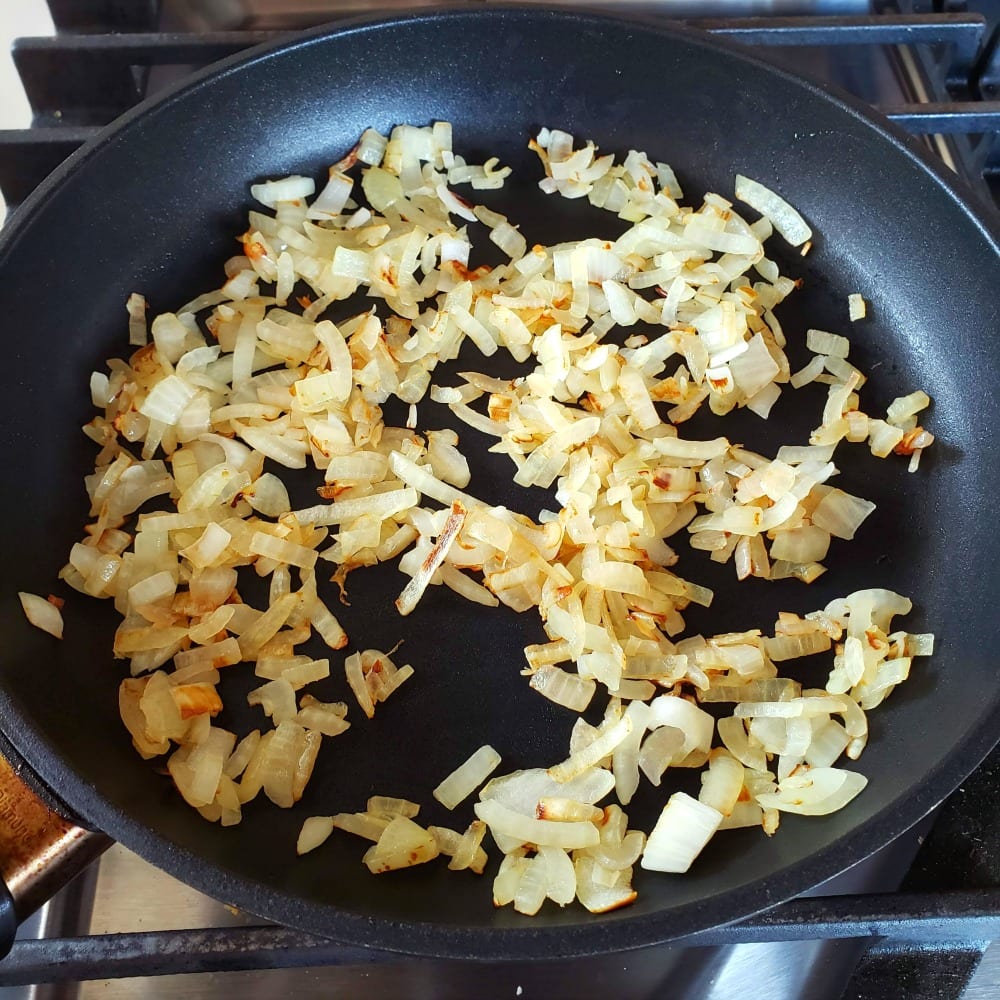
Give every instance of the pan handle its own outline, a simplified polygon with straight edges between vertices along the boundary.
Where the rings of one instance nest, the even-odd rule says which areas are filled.
[[[61,816],[41,797],[19,773],[22,768],[15,755],[5,751],[0,757],[0,930],[0,959],[10,950],[18,924],[29,916],[111,845],[112,840],[104,834],[88,830]]]

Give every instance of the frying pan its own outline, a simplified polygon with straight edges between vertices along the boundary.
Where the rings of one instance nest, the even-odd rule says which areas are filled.
[[[2,559],[0,563],[0,719],[12,747],[65,811],[203,891],[258,914],[349,943],[423,955],[489,958],[572,956],[641,946],[738,919],[817,885],[903,832],[957,786],[997,740],[999,682],[991,649],[1000,547],[988,515],[1000,464],[996,447],[1000,265],[994,219],[913,142],[847,99],[692,31],[580,13],[493,7],[351,22],[232,59],[129,114],[59,170],[19,211],[0,243],[0,304],[5,372],[0,399]],[[124,300],[137,289],[161,312],[216,284],[246,211],[250,182],[297,171],[316,175],[350,148],[363,129],[444,119],[454,123],[457,149],[474,158],[494,153],[515,169],[509,188],[485,199],[514,216],[531,242],[617,232],[611,215],[542,195],[527,138],[540,124],[558,125],[620,154],[634,147],[673,164],[691,202],[707,189],[728,193],[738,171],[779,190],[808,217],[818,237],[808,257],[775,249],[783,269],[805,283],[780,315],[792,342],[809,326],[850,332],[855,363],[873,375],[863,398],[871,413],[918,386],[935,397],[928,424],[939,439],[916,476],[847,445],[838,451],[839,485],[879,505],[855,541],[834,546],[827,574],[814,584],[745,582],[679,543],[683,573],[716,589],[715,610],[688,618],[691,630],[769,627],[778,609],[806,612],[856,588],[883,585],[914,596],[910,631],[934,630],[940,650],[872,717],[872,740],[859,765],[871,785],[850,807],[826,819],[787,817],[773,840],[752,829],[720,834],[684,878],[639,872],[637,904],[604,916],[549,906],[534,920],[490,906],[489,881],[434,865],[373,878],[359,862],[365,844],[342,835],[300,860],[293,849],[303,816],[358,809],[375,792],[432,802],[429,790],[476,747],[488,741],[504,755],[504,770],[549,764],[563,757],[572,716],[527,690],[519,674],[522,646],[541,637],[533,616],[479,609],[435,588],[405,621],[391,609],[403,579],[393,565],[354,574],[342,620],[357,648],[403,644],[417,675],[376,717],[327,745],[302,804],[289,812],[257,800],[234,829],[205,823],[132,748],[115,710],[122,667],[110,657],[113,609],[73,595],[66,605],[66,639],[61,644],[24,623],[15,591],[48,593],[85,516],[82,476],[92,468],[92,450],[77,428],[90,417],[88,373],[126,349]],[[701,417],[686,428],[689,436],[727,435],[765,453],[783,442],[804,441],[823,404],[820,391],[783,398],[770,419]],[[475,432],[461,429],[478,493],[535,515],[547,498],[518,490]],[[224,725],[244,732],[262,721],[239,697],[255,682],[235,669],[226,672]],[[675,786],[646,790],[630,809],[634,825],[647,829]],[[847,331],[846,296],[861,291],[873,317]],[[450,369],[512,370],[470,353]],[[472,812],[451,816],[428,806],[426,820],[464,826]],[[318,696],[347,697],[343,680],[333,678]],[[432,408],[421,426],[442,426]]]

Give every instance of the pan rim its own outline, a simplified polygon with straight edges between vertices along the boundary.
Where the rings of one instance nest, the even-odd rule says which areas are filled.
[[[70,808],[101,829],[112,829],[122,844],[146,856],[155,856],[160,867],[192,886],[249,910],[351,944],[428,957],[480,959],[484,960],[568,958],[664,943],[710,927],[740,920],[822,883],[906,831],[945,798],[981,761],[997,741],[995,721],[1000,718],[1000,693],[982,716],[982,723],[927,775],[919,791],[902,807],[886,806],[865,823],[826,848],[768,876],[766,884],[748,883],[726,893],[727,906],[738,914],[728,920],[719,920],[717,895],[660,913],[616,916],[611,922],[594,918],[567,926],[502,928],[391,921],[289,897],[279,891],[208,862],[122,812],[55,753],[47,737],[4,688],[0,690],[0,720],[16,750],[47,786],[71,791],[57,794]],[[737,59],[809,92],[856,119],[911,160],[938,185],[996,253],[1000,256],[1000,218],[963,179],[950,174],[916,140],[852,96],[781,69],[750,51],[697,29],[645,16],[624,16],[520,4],[498,4],[478,9],[452,5],[422,9],[402,15],[355,17],[268,42],[214,63],[128,111],[60,165],[24,202],[0,235],[0,270],[53,190],[70,181],[77,168],[147,116],[241,68],[339,36],[396,29],[409,22],[425,22],[448,18],[519,18],[632,29],[684,42]]]

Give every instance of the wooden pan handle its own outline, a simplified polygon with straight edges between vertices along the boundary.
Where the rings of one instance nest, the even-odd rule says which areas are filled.
[[[0,756],[0,873],[7,892],[0,891],[0,958],[9,951],[17,925],[37,909],[103,852],[113,842],[106,835],[84,829],[52,810],[19,775],[18,770],[6,757]]]

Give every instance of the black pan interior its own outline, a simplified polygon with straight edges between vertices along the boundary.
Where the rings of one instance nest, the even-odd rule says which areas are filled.
[[[0,246],[0,307],[6,375],[0,395],[2,650],[3,728],[43,779],[79,813],[177,876],[254,912],[350,941],[427,954],[495,956],[575,954],[640,945],[737,918],[819,883],[903,830],[955,786],[996,739],[998,685],[990,647],[1000,551],[987,517],[996,476],[998,257],[995,240],[969,207],[911,147],[832,96],[700,36],[593,16],[499,9],[428,14],[319,34],[235,63],[127,119],[25,206]],[[939,441],[914,477],[897,461],[879,463],[861,446],[838,451],[839,485],[879,504],[855,543],[834,546],[827,575],[812,586],[746,582],[681,545],[681,573],[717,588],[716,611],[690,617],[692,628],[718,631],[770,624],[779,608],[805,612],[856,588],[885,585],[914,596],[909,628],[937,633],[940,652],[872,718],[873,740],[860,765],[872,784],[850,808],[825,820],[786,819],[773,841],[748,830],[720,835],[686,878],[638,875],[639,903],[602,919],[550,906],[535,921],[490,906],[489,881],[435,866],[373,879],[359,862],[366,844],[341,835],[300,861],[293,844],[304,815],[359,809],[374,791],[431,801],[429,790],[478,744],[492,742],[509,768],[549,764],[562,755],[572,717],[527,690],[519,672],[522,646],[541,634],[532,614],[485,613],[435,590],[405,622],[390,607],[403,579],[393,566],[355,575],[342,620],[360,649],[406,640],[400,655],[417,676],[376,715],[328,745],[302,805],[290,813],[256,802],[240,826],[226,831],[202,821],[135,755],[117,718],[115,693],[123,668],[109,657],[112,609],[77,597],[67,603],[67,640],[58,644],[24,624],[15,591],[49,592],[87,511],[81,482],[94,453],[77,429],[90,415],[86,376],[106,358],[126,352],[125,298],[137,289],[162,311],[215,284],[249,201],[250,182],[291,172],[320,173],[351,146],[365,126],[453,121],[457,149],[471,156],[497,155],[516,170],[508,189],[485,200],[510,212],[533,242],[617,232],[609,215],[542,196],[526,138],[540,125],[560,126],[619,154],[636,147],[673,164],[690,200],[709,188],[726,195],[739,171],[777,188],[805,214],[818,234],[810,255],[775,251],[785,271],[806,283],[779,315],[792,342],[810,325],[850,334],[853,360],[873,375],[863,398],[873,413],[897,395],[923,386],[936,400],[928,422]],[[761,451],[806,436],[823,406],[818,389],[783,399],[769,420],[700,418],[687,433],[729,436]],[[473,489],[534,514],[546,498],[515,493],[503,464],[476,460]],[[226,722],[244,730],[262,721],[234,696],[253,682],[231,679]],[[634,819],[648,828],[669,789],[641,796]],[[872,318],[853,327],[846,321],[848,292],[863,293]],[[428,808],[430,820],[462,827],[472,816],[468,807],[455,818]],[[440,426],[436,408],[423,406],[421,427]],[[497,370],[469,353],[458,366]],[[323,693],[345,698],[347,685],[337,679]],[[470,454],[483,442],[469,430],[462,437]]]

